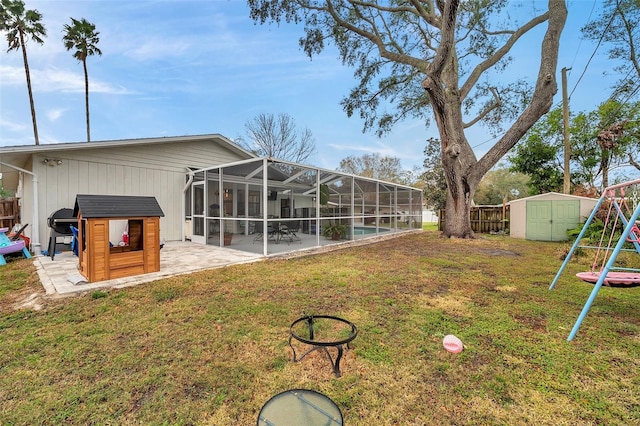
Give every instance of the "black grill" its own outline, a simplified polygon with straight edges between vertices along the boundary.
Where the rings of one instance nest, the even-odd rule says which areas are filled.
[[[50,215],[47,221],[48,226],[51,228],[48,249],[48,254],[53,261],[54,258],[57,244],[57,237],[73,236],[70,226],[78,227],[77,217],[75,217],[72,209],[68,208],[63,208],[56,211]]]

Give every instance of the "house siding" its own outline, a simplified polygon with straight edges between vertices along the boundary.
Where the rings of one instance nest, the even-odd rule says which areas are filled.
[[[68,150],[46,153],[35,153],[32,158],[31,169],[38,178],[38,189],[39,231],[41,248],[46,246],[50,233],[46,222],[49,215],[60,208],[72,208],[77,194],[123,195],[155,196],[166,215],[161,220],[161,238],[169,241],[182,239],[181,231],[184,219],[181,214],[182,194],[185,183],[186,167],[195,167],[199,168],[241,160],[247,158],[214,141],[204,141],[200,140],[175,143],[158,143],[151,145],[118,146],[113,148],[103,148]],[[33,197],[23,197],[22,210],[23,222],[27,223],[32,216],[33,208]],[[32,178],[24,177],[25,194],[32,194],[33,188]],[[53,165],[43,163],[44,158],[53,158],[63,163]]]

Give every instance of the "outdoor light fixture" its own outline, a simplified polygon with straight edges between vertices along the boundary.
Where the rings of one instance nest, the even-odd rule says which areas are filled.
[[[42,162],[50,166],[60,165],[63,164],[63,161],[59,159],[45,158]]]

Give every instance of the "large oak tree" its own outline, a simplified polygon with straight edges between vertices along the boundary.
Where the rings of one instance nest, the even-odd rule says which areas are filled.
[[[469,214],[475,190],[482,177],[507,153],[536,121],[550,109],[553,97],[557,90],[556,73],[560,34],[564,27],[567,12],[564,0],[549,0],[547,10],[533,16],[525,23],[516,25],[517,20],[509,16],[509,3],[503,0],[393,0],[386,2],[359,0],[248,0],[252,18],[260,23],[281,21],[303,23],[305,34],[300,40],[300,45],[309,56],[321,53],[329,39],[334,42],[344,63],[355,68],[355,74],[358,84],[341,103],[349,116],[358,111],[365,123],[365,131],[376,127],[378,135],[385,133],[399,120],[406,118],[434,119],[440,135],[442,163],[448,187],[444,236],[473,237]],[[511,79],[508,70],[510,52],[518,40],[546,22],[546,29],[539,45],[539,63],[534,91],[522,97],[522,81],[517,78]],[[481,122],[491,125],[510,122],[510,127],[500,133],[502,137],[478,160],[464,131]]]

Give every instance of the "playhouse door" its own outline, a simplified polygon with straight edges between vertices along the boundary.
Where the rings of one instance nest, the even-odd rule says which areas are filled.
[[[195,242],[205,244],[206,240],[205,235],[205,195],[204,182],[197,182],[192,185],[192,242]]]

